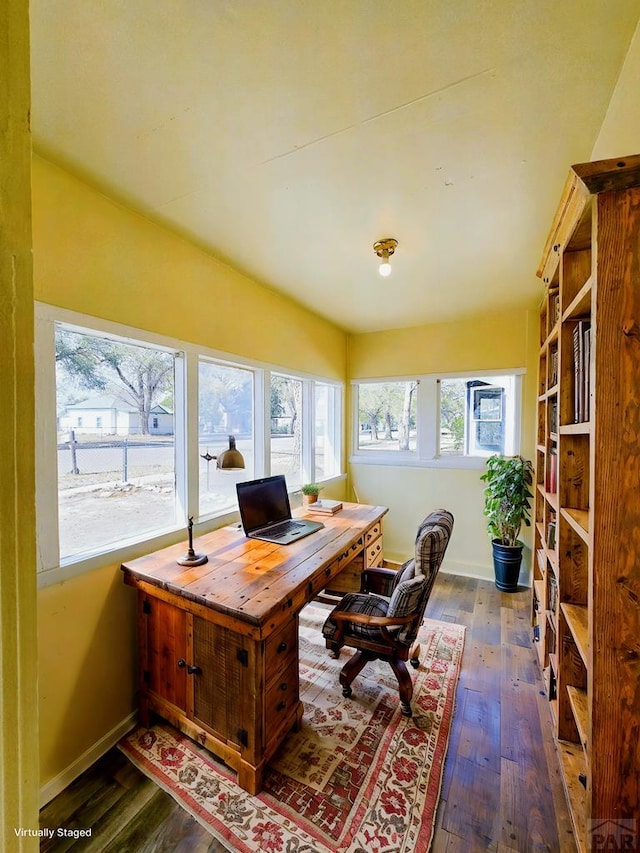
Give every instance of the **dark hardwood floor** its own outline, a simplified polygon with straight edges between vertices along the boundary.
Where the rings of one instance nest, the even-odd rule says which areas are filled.
[[[551,718],[531,641],[528,589],[510,595],[498,592],[492,583],[443,574],[436,581],[427,611],[430,618],[467,625],[464,655],[432,849],[433,853],[447,853],[551,851],[555,853],[573,853],[575,847],[552,738]],[[91,839],[59,838],[42,841],[41,851],[95,851],[99,853],[200,853],[226,850],[204,828],[126,760],[117,749],[113,749],[41,811],[41,827],[93,828]]]

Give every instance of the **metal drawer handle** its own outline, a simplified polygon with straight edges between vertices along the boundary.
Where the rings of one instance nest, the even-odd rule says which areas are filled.
[[[279,689],[284,692],[285,691],[287,690],[288,686],[286,682],[284,682],[280,684]]]
[[[285,701],[281,701],[277,706],[277,710],[280,711],[284,710],[286,707],[286,703]]]
[[[186,667],[188,674],[199,674],[201,671],[201,667],[194,665],[187,665],[185,659],[182,658],[178,660],[177,665],[180,669]]]
[[[283,641],[278,645],[277,650],[278,653],[281,653],[287,650],[288,646],[287,642]]]

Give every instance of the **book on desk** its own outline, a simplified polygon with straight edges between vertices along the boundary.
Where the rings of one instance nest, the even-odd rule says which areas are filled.
[[[332,515],[341,510],[343,506],[341,501],[325,499],[327,500],[319,500],[307,506],[305,511],[312,513]]]

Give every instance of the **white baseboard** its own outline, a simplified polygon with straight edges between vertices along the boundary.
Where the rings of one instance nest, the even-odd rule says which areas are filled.
[[[137,712],[134,711],[81,755],[70,765],[55,777],[40,787],[40,808],[47,804],[110,749],[137,724]]]
[[[446,559],[445,563],[441,569],[441,573],[460,576],[486,581],[495,582],[495,577],[494,570],[492,565],[476,564],[472,564],[468,562],[459,562],[455,560]],[[530,586],[530,574],[528,571],[522,582],[527,586]]]
[[[441,569],[441,573],[471,578],[479,580],[494,581],[494,573],[493,566],[447,559]]]

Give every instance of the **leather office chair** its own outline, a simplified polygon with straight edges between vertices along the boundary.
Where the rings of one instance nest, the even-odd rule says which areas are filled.
[[[389,663],[398,681],[402,714],[410,718],[413,683],[405,664],[409,658],[415,669],[419,664],[419,647],[414,647],[429,596],[449,542],[453,526],[453,516],[449,511],[441,509],[430,513],[419,526],[415,542],[415,556],[404,563],[398,571],[382,568],[368,568],[363,573],[361,593],[347,593],[329,615],[322,629],[327,647],[337,659],[343,644],[358,650],[343,667],[339,678],[345,698],[351,695],[351,683],[369,661],[381,658]]]

